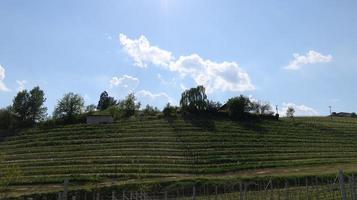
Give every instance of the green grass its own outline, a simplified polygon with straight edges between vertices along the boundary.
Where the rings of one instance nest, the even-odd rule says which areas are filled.
[[[147,179],[155,179],[207,177],[224,177],[287,176],[294,175],[302,176],[314,174],[321,175],[335,173],[340,166],[354,172],[357,162],[357,119],[343,118],[306,117],[293,120],[283,119],[279,121],[265,121],[245,123],[219,119],[215,120],[205,119],[185,120],[181,118],[168,121],[164,119],[133,119],[105,125],[75,125],[63,126],[51,129],[32,129],[0,142],[0,150],[5,156],[5,164],[17,165],[24,174],[20,182],[16,183],[21,185],[36,184],[45,185],[59,182],[65,178],[69,178],[73,181],[89,182],[98,178],[103,181],[110,179],[120,181]],[[320,172],[321,167],[326,170]]]

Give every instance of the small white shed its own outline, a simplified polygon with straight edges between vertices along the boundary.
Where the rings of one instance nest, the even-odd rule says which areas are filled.
[[[113,123],[114,121],[113,117],[110,115],[90,115],[86,117],[86,123],[89,124],[106,124]]]

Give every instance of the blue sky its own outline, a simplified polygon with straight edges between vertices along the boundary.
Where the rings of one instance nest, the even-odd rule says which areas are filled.
[[[85,1],[75,0],[47,1],[1,0],[0,8],[0,108],[9,105],[16,94],[22,88],[29,89],[38,85],[45,90],[47,100],[46,105],[51,113],[57,101],[66,92],[80,93],[85,99],[86,104],[96,104],[100,93],[105,90],[118,99],[125,97],[132,90],[143,104],[147,103],[161,107],[167,102],[178,103],[182,89],[202,84],[207,88],[209,99],[225,102],[228,98],[242,94],[249,96],[254,99],[269,101],[272,105],[278,105],[282,111],[289,105],[295,106],[299,115],[326,115],[330,104],[335,111],[357,111],[357,95],[355,91],[357,67],[357,1],[349,0],[307,0],[291,1],[269,0],[230,0],[205,1],[201,0],[144,0],[140,1],[124,0]]]

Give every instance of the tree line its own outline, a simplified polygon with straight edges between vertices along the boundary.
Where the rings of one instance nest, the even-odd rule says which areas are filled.
[[[37,124],[47,124],[51,125],[62,124],[81,123],[85,122],[85,116],[92,114],[105,114],[112,115],[115,119],[126,118],[137,115],[144,115],[148,116],[161,114],[165,117],[171,117],[178,114],[187,115],[207,114],[216,115],[219,113],[224,113],[233,119],[241,120],[253,117],[265,117],[270,116],[275,117],[271,106],[268,102],[260,101],[253,101],[249,98],[242,95],[230,98],[223,106],[222,103],[208,100],[204,86],[199,86],[185,90],[181,95],[179,106],[173,106],[169,103],[164,107],[162,111],[155,107],[148,105],[141,109],[141,104],[137,100],[134,93],[130,93],[122,100],[117,100],[105,91],[100,94],[97,105],[89,105],[85,106],[84,100],[82,96],[71,92],[64,94],[62,98],[58,100],[52,116],[48,116],[47,109],[44,105],[46,100],[44,91],[37,86],[30,90],[19,91],[13,100],[11,105],[5,108],[0,109],[0,129],[13,129],[27,127],[31,127]],[[293,108],[289,108],[289,116],[293,116],[294,111]]]

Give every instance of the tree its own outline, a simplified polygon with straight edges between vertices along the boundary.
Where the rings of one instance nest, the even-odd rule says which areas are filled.
[[[117,105],[117,101],[112,97],[110,97],[106,91],[105,91],[101,93],[97,108],[98,110],[102,110],[101,111],[106,109],[112,106],[113,106]]]
[[[29,118],[29,104],[30,94],[26,91],[28,90],[23,90],[19,92],[18,92],[13,101],[12,109],[18,121],[22,122],[26,122]]]
[[[295,109],[291,106],[289,106],[286,112],[286,116],[292,118],[294,117]]]
[[[218,112],[219,108],[223,105],[219,102],[211,101],[208,101],[207,106],[207,111],[211,112],[209,113],[214,113]]]
[[[66,94],[65,94],[62,99],[59,100],[55,108],[53,115],[55,119],[63,119],[67,122],[73,122],[77,116],[78,116],[83,112],[84,108],[84,101],[82,97],[78,94],[75,94],[71,92]]]
[[[29,117],[32,123],[33,123],[44,120],[47,114],[47,108],[43,106],[46,99],[44,96],[44,92],[45,91],[41,90],[38,86],[34,88],[29,92]]]
[[[17,119],[20,123],[26,124],[28,123],[33,124],[42,120],[46,117],[47,108],[43,106],[46,99],[44,96],[44,91],[42,90],[37,86],[28,92],[27,90],[23,90],[19,92],[18,92],[13,101],[12,110]]]
[[[132,93],[130,93],[123,101],[119,102],[119,110],[122,110],[123,112],[124,117],[128,117],[132,116],[139,110],[141,105],[140,102],[136,103],[136,98],[134,94]]]
[[[11,107],[6,108],[0,109],[0,129],[11,129],[13,127],[14,121],[14,117],[11,111]]]
[[[177,107],[171,106],[170,103],[167,103],[163,110],[163,113],[165,117],[176,117],[177,115]]]
[[[227,103],[228,111],[229,116],[236,119],[243,119],[248,113],[251,109],[251,103],[248,97],[243,96],[243,95],[238,96],[240,97],[236,97],[229,99]]]
[[[97,106],[93,105],[95,104],[91,104],[87,106],[86,105],[85,112],[86,113],[95,113],[93,112],[97,111]]]
[[[257,101],[252,101],[250,107],[251,105],[251,110],[257,114],[262,115],[267,115],[272,114],[272,109],[271,105],[267,102]]]
[[[186,112],[190,112],[193,113],[207,110],[208,103],[207,96],[205,93],[205,88],[202,86],[197,86],[196,88],[192,88],[184,91],[181,96],[180,104],[182,111]]]
[[[157,107],[153,107],[149,105],[145,105],[147,106],[142,110],[144,111],[142,111],[144,115],[148,116],[152,116],[157,114],[158,112],[159,114],[159,111]]]

